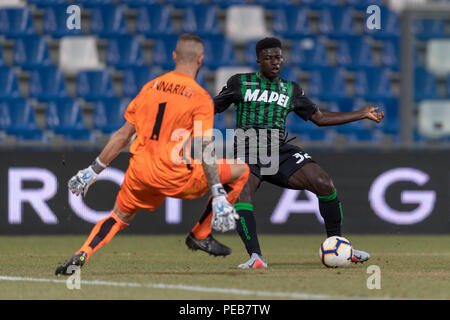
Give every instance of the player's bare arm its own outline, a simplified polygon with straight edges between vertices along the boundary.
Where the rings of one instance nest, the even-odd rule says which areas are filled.
[[[311,117],[311,121],[320,126],[329,126],[338,125],[361,120],[368,119],[380,123],[384,117],[384,111],[378,112],[377,113],[378,107],[368,106],[363,109],[351,112],[337,112],[323,111],[317,110]]]
[[[100,154],[88,168],[78,171],[78,173],[69,180],[68,185],[69,190],[74,194],[78,195],[82,194],[85,196],[89,188],[96,180],[98,176],[107,165],[116,158],[119,153],[128,145],[132,137],[135,133],[135,126],[127,121],[118,131],[114,133]]]

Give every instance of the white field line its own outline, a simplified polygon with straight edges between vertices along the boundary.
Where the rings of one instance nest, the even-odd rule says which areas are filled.
[[[322,294],[315,294],[296,292],[277,292],[231,288],[224,288],[208,287],[194,286],[179,284],[162,284],[164,283],[147,284],[123,282],[113,282],[97,280],[81,280],[79,284],[84,285],[122,287],[147,288],[160,289],[166,289],[201,292],[216,293],[235,295],[252,296],[271,298],[305,299],[316,299],[320,300],[333,299],[355,300],[378,299],[390,299],[386,297],[371,297],[356,297]],[[66,283],[67,280],[58,279],[38,278],[7,276],[0,276],[0,281],[38,282],[45,283]]]

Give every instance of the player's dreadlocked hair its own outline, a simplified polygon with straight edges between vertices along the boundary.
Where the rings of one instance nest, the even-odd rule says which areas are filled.
[[[282,45],[280,40],[278,38],[272,37],[266,37],[266,38],[259,40],[256,45],[256,56],[258,57],[260,52],[265,49],[272,48],[278,48],[282,49]]]

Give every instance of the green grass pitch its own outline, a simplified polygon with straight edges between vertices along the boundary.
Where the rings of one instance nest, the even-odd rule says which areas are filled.
[[[261,235],[260,240],[264,256],[270,268],[262,270],[240,270],[235,266],[249,259],[237,235],[215,235],[218,239],[233,248],[233,254],[225,258],[210,256],[200,251],[192,252],[185,247],[183,235],[151,236],[132,236],[119,234],[108,244],[95,253],[81,272],[81,289],[67,289],[65,278],[53,276],[55,268],[81,246],[85,236],[0,236],[0,299],[228,299],[450,299],[450,236],[404,235],[346,235],[355,247],[370,252],[372,257],[368,262],[341,269],[328,269],[321,264],[318,255],[319,246],[324,237],[320,235]],[[369,290],[366,282],[371,275],[366,271],[369,265],[377,265],[381,272],[381,288]]]

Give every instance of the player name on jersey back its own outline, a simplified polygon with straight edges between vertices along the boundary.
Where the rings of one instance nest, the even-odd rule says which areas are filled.
[[[156,80],[152,87],[154,89],[165,92],[165,93],[176,94],[187,97],[188,98],[192,97],[194,90],[192,90],[192,88],[185,86],[187,85],[177,84],[172,82],[168,82],[163,80]]]

